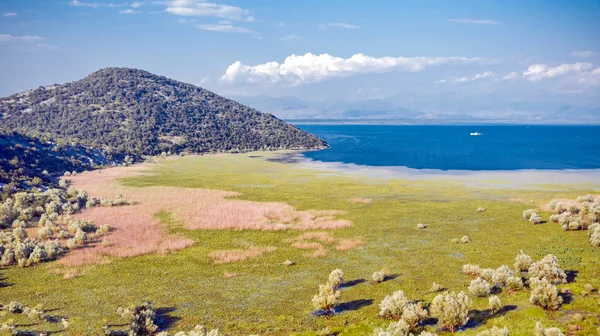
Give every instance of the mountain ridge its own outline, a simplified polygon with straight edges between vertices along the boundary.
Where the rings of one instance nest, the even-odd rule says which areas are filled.
[[[60,144],[79,144],[100,149],[110,155],[131,155],[136,157],[159,154],[163,152],[180,153],[240,152],[258,150],[293,149],[315,149],[328,147],[324,141],[295,127],[271,115],[238,103],[203,88],[137,69],[112,67],[99,70],[77,81],[40,87],[19,93],[0,99],[0,130],[17,132],[30,137],[55,141]]]

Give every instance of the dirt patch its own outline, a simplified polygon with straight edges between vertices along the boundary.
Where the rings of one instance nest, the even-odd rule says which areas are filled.
[[[347,199],[349,200],[347,201],[353,204],[368,204],[372,203],[373,200],[371,198],[358,197],[356,198]]]

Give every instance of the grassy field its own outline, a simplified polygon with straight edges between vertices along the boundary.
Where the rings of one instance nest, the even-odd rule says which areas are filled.
[[[338,217],[353,222],[353,227],[325,231],[338,242],[343,239],[361,239],[365,244],[355,250],[337,251],[334,243],[325,244],[327,252],[324,257],[312,257],[311,251],[296,248],[289,242],[304,233],[296,230],[268,231],[242,230],[188,230],[166,209],[156,209],[155,215],[171,234],[180,234],[194,241],[193,246],[165,255],[154,254],[122,259],[113,258],[111,263],[82,267],[81,276],[66,280],[56,270],[61,267],[55,262],[22,269],[14,267],[1,270],[0,302],[19,301],[30,307],[42,303],[52,316],[67,316],[72,324],[64,333],[77,335],[101,333],[103,324],[119,325],[125,323],[115,313],[117,307],[151,301],[159,310],[160,326],[171,331],[190,330],[198,323],[231,335],[314,335],[327,326],[340,335],[369,335],[375,327],[390,323],[378,317],[379,303],[385,296],[402,288],[410,298],[430,302],[436,294],[428,292],[434,281],[453,291],[467,290],[470,279],[461,273],[461,265],[469,263],[494,268],[504,264],[512,267],[516,253],[521,249],[537,260],[549,253],[556,254],[564,269],[578,272],[573,282],[559,287],[570,287],[575,298],[556,312],[548,313],[528,303],[528,291],[498,294],[506,308],[502,314],[487,318],[487,298],[474,298],[473,323],[459,334],[468,336],[495,325],[508,327],[514,335],[532,335],[536,320],[566,330],[571,323],[584,327],[577,335],[596,335],[600,313],[600,297],[597,292],[586,297],[579,296],[585,282],[600,288],[600,250],[590,246],[585,232],[564,232],[554,223],[535,225],[521,219],[521,211],[558,197],[571,198],[594,191],[585,186],[571,186],[563,190],[551,185],[525,190],[505,190],[500,188],[470,187],[453,180],[406,180],[380,179],[305,168],[299,165],[268,162],[256,154],[248,154],[177,158],[159,161],[152,174],[119,180],[125,186],[140,188],[161,186],[212,189],[239,192],[237,199],[265,202],[284,202],[300,210],[341,210],[347,213]],[[319,285],[326,282],[329,271],[341,268],[352,285],[343,289],[340,313],[328,318],[314,316],[311,300]],[[242,262],[216,264],[209,254],[220,250],[243,249],[249,246],[274,246],[276,250]],[[62,331],[61,324],[33,323],[16,314],[1,319],[15,318],[20,329]],[[385,267],[394,275],[393,279],[377,284],[371,282],[371,274]],[[454,244],[451,240],[466,235],[473,240],[467,244]],[[583,321],[572,321],[571,315],[577,311],[585,314]],[[354,198],[371,199],[370,203],[349,202]],[[297,264],[289,267],[280,264],[289,259]],[[427,224],[427,229],[417,230],[417,223]],[[430,325],[424,329],[434,332],[438,326]],[[475,212],[478,207],[487,208],[483,213]],[[550,215],[542,212],[545,220]]]

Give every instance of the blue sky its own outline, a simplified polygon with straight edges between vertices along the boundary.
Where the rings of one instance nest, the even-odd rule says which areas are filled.
[[[272,0],[255,1],[243,0],[166,0],[160,1],[92,0],[1,0],[0,9],[0,97],[38,86],[77,80],[98,69],[111,66],[135,67],[205,87],[225,95],[248,95],[295,96],[304,98],[349,100],[378,98],[396,95],[424,94],[436,97],[455,95],[502,100],[514,99],[557,102],[600,108],[600,1],[427,0],[404,1]]]

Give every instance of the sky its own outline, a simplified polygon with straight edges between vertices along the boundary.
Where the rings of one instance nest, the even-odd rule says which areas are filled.
[[[561,1],[557,0],[378,0],[162,0],[0,0],[0,97],[40,86],[77,80],[99,69],[113,66],[137,68],[201,86],[226,96],[257,95],[299,97],[303,99],[352,101],[397,96],[425,95],[434,102],[449,96],[502,102],[510,100],[545,102],[599,108],[600,101],[600,0]]]

